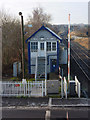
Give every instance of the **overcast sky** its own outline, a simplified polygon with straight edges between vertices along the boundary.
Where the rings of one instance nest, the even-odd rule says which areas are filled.
[[[18,17],[19,17],[18,12],[22,12],[24,17],[24,21],[26,21],[28,15],[32,15],[32,12],[33,8],[38,7],[38,6],[42,7],[47,14],[51,14],[52,18],[52,19],[51,23],[54,24],[68,24],[68,15],[70,12],[71,16],[71,22],[72,24],[76,23],[74,24],[82,23],[87,24],[88,22],[88,0],[73,0],[73,2],[72,2],[69,0],[67,0],[67,3],[66,0],[0,0],[0,7],[1,11],[2,9],[6,10],[10,14],[12,14]],[[41,2],[42,1],[44,2]],[[65,2],[62,2],[63,1]]]

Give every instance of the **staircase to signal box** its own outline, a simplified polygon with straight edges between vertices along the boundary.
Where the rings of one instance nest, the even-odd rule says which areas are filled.
[[[41,57],[37,56],[36,60],[36,64],[35,75],[35,80],[39,80],[42,79],[42,80],[46,78],[47,77],[46,73],[47,75],[46,71],[47,67],[46,69],[47,65],[47,58],[45,57]]]

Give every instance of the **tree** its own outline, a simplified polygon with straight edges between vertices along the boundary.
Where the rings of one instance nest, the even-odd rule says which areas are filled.
[[[1,11],[0,13],[2,24],[2,72],[6,74],[10,73],[11,75],[12,70],[12,66],[13,62],[17,61],[17,60],[21,61],[21,40],[20,33],[21,33],[20,29],[21,31],[20,27],[20,23],[18,19],[16,18],[11,17],[10,15],[4,12],[2,13]]]
[[[34,8],[32,12],[32,16],[29,15],[27,21],[27,25],[30,24],[32,24],[33,27],[31,28],[26,27],[26,30],[30,32],[27,33],[29,33],[29,37],[31,33],[32,34],[33,33],[38,29],[44,24],[49,24],[49,23],[51,20],[51,15],[44,12],[43,8],[39,7],[35,8]]]
[[[8,74],[10,73],[11,76],[12,70],[12,66],[13,62],[20,61],[21,61],[21,30],[20,19],[19,21],[16,17],[12,17],[12,16],[8,14],[4,11],[5,12],[0,12],[1,19],[2,23],[2,72],[6,74]],[[42,8],[35,8],[34,10],[33,8],[32,16],[29,16],[26,24],[24,25],[26,32],[27,32],[29,33],[25,35],[25,40],[39,28],[43,25],[41,24],[48,24],[51,19],[51,16],[50,15],[45,13]],[[25,59],[27,59],[27,48],[25,43]],[[32,28],[28,28],[27,26],[28,24],[32,24],[33,27]]]

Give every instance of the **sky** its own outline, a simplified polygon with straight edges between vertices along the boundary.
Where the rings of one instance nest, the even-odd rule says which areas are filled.
[[[70,12],[70,20],[71,24],[80,24],[78,23],[88,24],[88,0],[0,0],[0,10],[5,10],[6,12],[19,18],[18,12],[22,12],[24,17],[24,21],[28,20],[27,19],[28,15],[32,15],[32,12],[35,7],[42,7],[46,13],[51,15],[52,17],[52,19],[50,23],[53,24],[68,24],[68,15]]]

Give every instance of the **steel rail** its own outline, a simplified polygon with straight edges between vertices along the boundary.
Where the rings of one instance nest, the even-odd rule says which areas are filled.
[[[85,75],[88,79],[89,80],[90,80],[89,76],[88,76],[79,64],[73,55],[71,53],[71,57],[75,60],[76,63]]]
[[[71,43],[74,44],[74,45],[79,47],[80,48],[84,50],[80,50],[80,49],[78,50],[82,51],[82,55],[83,53],[89,60],[90,58],[89,54],[88,56],[89,53],[90,52],[86,50],[76,43],[74,42]],[[85,52],[86,52],[86,53],[85,54]]]
[[[75,51],[72,47],[71,50],[73,50],[76,55],[80,58],[85,65],[90,69],[90,68],[85,62],[77,53],[76,51],[75,53]]]

